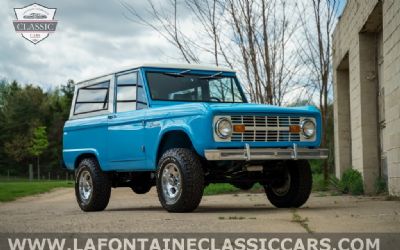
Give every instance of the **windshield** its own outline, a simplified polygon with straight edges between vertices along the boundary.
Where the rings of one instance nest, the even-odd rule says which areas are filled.
[[[235,77],[222,76],[222,72],[212,75],[199,75],[189,74],[185,71],[181,73],[153,72],[149,72],[146,74],[152,99],[154,100],[200,102],[240,103],[245,102],[243,95],[238,86],[238,82]]]

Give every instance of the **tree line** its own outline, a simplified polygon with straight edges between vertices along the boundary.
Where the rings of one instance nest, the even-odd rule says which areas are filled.
[[[47,173],[51,172],[53,177],[64,172],[60,167],[62,156],[62,137],[64,122],[68,119],[74,88],[74,83],[71,79],[64,85],[49,91],[44,91],[41,87],[29,84],[24,86],[15,81],[9,82],[3,79],[0,83],[0,175],[4,176],[6,175],[28,177],[28,164],[34,164],[35,170],[35,176],[37,179],[37,166],[41,166],[41,173],[47,177]]]

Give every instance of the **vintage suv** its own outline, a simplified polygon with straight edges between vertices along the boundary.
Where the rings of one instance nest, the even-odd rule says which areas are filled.
[[[63,136],[63,160],[67,169],[75,171],[75,190],[77,202],[83,211],[95,211],[104,210],[108,204],[112,187],[129,187],[137,194],[145,194],[156,185],[160,203],[168,212],[190,212],[197,208],[202,198],[204,188],[211,183],[230,183],[243,190],[249,190],[256,182],[262,185],[270,202],[277,207],[299,207],[307,201],[312,188],[312,178],[308,159],[323,159],[327,157],[327,150],[319,148],[322,128],[320,112],[312,106],[289,108],[248,103],[234,71],[226,68],[195,65],[167,65],[150,64],[98,77],[76,84],[69,120],[65,124]]]

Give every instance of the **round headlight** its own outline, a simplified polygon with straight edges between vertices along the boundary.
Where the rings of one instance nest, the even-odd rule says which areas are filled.
[[[232,125],[230,121],[226,118],[221,118],[216,122],[215,131],[216,133],[220,138],[225,139],[232,135]]]
[[[315,123],[312,120],[306,119],[302,121],[301,126],[302,132],[304,136],[304,137],[309,138],[313,137],[315,135],[316,129]]]

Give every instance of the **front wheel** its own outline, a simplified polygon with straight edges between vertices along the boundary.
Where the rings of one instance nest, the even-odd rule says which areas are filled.
[[[92,158],[86,158],[81,161],[76,171],[75,180],[75,193],[78,204],[83,211],[99,211],[104,210],[107,206],[110,198],[111,190],[111,186],[110,181],[107,175],[103,172],[102,172],[96,159]]]
[[[279,208],[283,208],[298,207],[302,206],[308,199],[311,192],[312,186],[312,175],[310,166],[308,161],[288,161],[283,165],[281,170],[276,175],[272,183],[264,186],[265,191],[268,199],[273,205]]]
[[[157,174],[157,190],[159,199],[162,206],[169,212],[191,212],[197,208],[202,198],[204,187],[204,175],[201,163],[197,155],[191,150],[184,148],[174,148],[166,151],[159,160]]]

